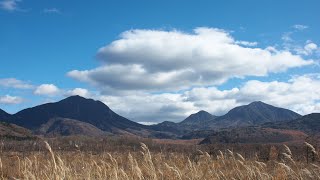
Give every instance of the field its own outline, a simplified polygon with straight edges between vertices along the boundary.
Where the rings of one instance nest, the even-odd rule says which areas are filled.
[[[318,150],[312,145],[308,143],[292,145],[282,145],[278,144],[268,145],[245,145],[241,144],[227,145],[204,145],[202,146],[196,145],[197,140],[187,141],[163,140],[157,140],[123,137],[113,137],[102,139],[93,139],[81,137],[70,137],[66,138],[44,139],[37,139],[20,141],[8,140],[2,140],[1,144],[0,167],[0,173],[1,179],[111,179],[208,179],[320,179],[320,172]]]

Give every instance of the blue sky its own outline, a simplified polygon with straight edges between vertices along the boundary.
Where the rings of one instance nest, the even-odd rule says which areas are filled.
[[[14,113],[24,108],[61,99],[69,95],[78,94],[88,97],[101,100],[120,114],[139,122],[158,122],[166,120],[178,121],[190,114],[202,109],[217,115],[225,113],[232,107],[248,103],[255,100],[261,100],[274,105],[289,108],[303,114],[320,111],[320,96],[316,88],[320,88],[319,65],[320,24],[318,19],[320,2],[316,0],[302,1],[230,1],[184,1],[180,0],[160,1],[141,0],[133,1],[72,1],[58,0],[54,1],[16,0],[1,0],[0,8],[0,108],[9,112]],[[259,58],[266,63],[260,63]]]

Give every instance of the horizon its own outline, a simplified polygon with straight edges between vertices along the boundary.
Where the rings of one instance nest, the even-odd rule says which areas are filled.
[[[61,1],[0,0],[0,52],[1,56],[0,77],[0,109],[13,114],[26,108],[57,101],[69,96],[77,95],[101,101],[118,114],[136,122],[155,123],[166,121],[178,122],[192,114],[201,110],[220,116],[235,107],[259,101],[278,107],[289,109],[302,115],[320,112],[320,73],[320,35],[320,25],[317,19],[320,15],[319,9],[320,1],[311,0],[307,3],[294,1],[269,1],[257,2],[250,0],[240,2],[231,0],[219,2],[205,0],[194,2],[171,1],[151,2],[144,0],[134,1],[97,1],[89,3],[81,2],[74,3]]]
[[[150,126],[151,125],[155,125],[164,122],[171,122],[178,123],[184,121],[184,120],[192,115],[196,114],[200,112],[205,112],[217,117],[221,117],[221,116],[225,115],[225,114],[219,115],[212,114],[204,110],[200,110],[196,112],[188,115],[184,118],[178,121],[167,121],[165,120],[161,122],[151,122],[135,121],[138,123],[144,125]],[[41,104],[34,106],[25,108],[27,109],[32,108],[50,103],[56,103],[72,97],[78,97],[83,98],[87,100],[91,100],[98,101],[103,103],[103,102],[97,99],[90,98],[84,97],[80,95],[73,95],[60,99],[54,102],[50,102],[42,104]],[[235,108],[243,106],[247,106],[254,103],[260,103],[268,105],[271,105],[261,101],[254,101],[247,104],[242,105],[234,107],[228,110],[227,109],[226,115],[229,111],[230,111]],[[9,113],[5,111],[7,113],[11,115],[15,115],[15,114],[20,112],[21,111],[26,110],[24,109],[21,110],[15,113]],[[109,108],[116,113],[118,113],[112,109],[113,108],[104,103]],[[288,109],[287,109],[302,116],[304,116],[292,110]],[[131,120],[131,118],[130,117],[126,117],[124,116],[126,119]],[[283,108],[281,107],[273,106],[277,108]],[[314,114],[312,113],[314,112],[310,113],[310,114]],[[2,110],[1,107],[0,110]],[[308,115],[310,115],[309,114],[305,114]]]

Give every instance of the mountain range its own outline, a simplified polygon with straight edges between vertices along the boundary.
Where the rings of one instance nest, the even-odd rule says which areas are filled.
[[[306,116],[302,116],[290,110],[269,105],[259,101],[250,103],[250,104],[233,108],[227,114],[220,116],[216,116],[204,111],[192,114],[184,120],[178,123],[165,121],[156,125],[147,126],[132,121],[117,114],[102,102],[77,96],[71,96],[60,101],[52,103],[48,103],[23,110],[11,115],[0,109],[0,121],[4,122],[7,126],[2,123],[2,129],[11,129],[6,126],[14,127],[12,131],[24,129],[24,132],[30,132],[34,135],[47,136],[51,137],[60,136],[78,135],[89,136],[104,136],[112,134],[121,134],[155,138],[182,138],[186,139],[197,138],[207,138],[204,142],[214,143],[214,141],[221,142],[250,141],[247,137],[260,137],[260,139],[268,139],[273,140],[275,134],[279,134],[279,139],[288,140],[287,135],[299,134],[302,136],[293,136],[290,138],[305,137],[300,133],[313,134],[319,132],[320,123],[320,118],[319,114],[311,114]],[[281,129],[294,130],[296,133],[287,133]],[[236,134],[240,134],[238,139],[233,137]],[[29,136],[31,134],[24,133]]]

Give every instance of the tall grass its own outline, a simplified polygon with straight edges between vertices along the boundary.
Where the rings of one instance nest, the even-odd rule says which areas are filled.
[[[188,155],[183,153],[155,152],[151,152],[145,144],[141,143],[141,150],[129,152],[103,152],[95,154],[78,150],[76,151],[60,151],[54,152],[49,144],[45,141],[44,145],[48,151],[29,152],[24,154],[20,153],[14,154],[2,153],[0,160],[0,171],[1,179],[39,179],[43,180],[62,179],[107,179],[118,180],[135,179],[139,180],[186,179],[191,180],[214,179],[315,179],[320,179],[320,169],[319,164],[294,161],[289,146],[284,146],[283,158],[279,160],[271,160],[262,162],[255,158],[250,159],[246,159],[240,154],[227,149],[225,152],[220,151],[217,155],[213,156],[205,152],[199,151],[194,155]],[[311,144],[306,144],[307,148],[316,151]]]

